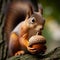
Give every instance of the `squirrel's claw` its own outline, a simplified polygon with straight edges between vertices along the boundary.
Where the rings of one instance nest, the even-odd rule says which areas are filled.
[[[15,56],[20,55],[22,55],[26,52],[22,51],[19,51],[15,53]]]

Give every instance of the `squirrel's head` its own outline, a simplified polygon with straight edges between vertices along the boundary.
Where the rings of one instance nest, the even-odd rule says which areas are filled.
[[[38,32],[38,34],[41,34],[44,27],[45,20],[44,19],[42,16],[40,9],[38,12],[33,12],[33,13],[29,18],[28,14],[27,17],[25,21],[26,21],[26,23],[31,31],[32,29],[34,33],[36,33]],[[36,32],[34,32],[34,31],[35,31]]]

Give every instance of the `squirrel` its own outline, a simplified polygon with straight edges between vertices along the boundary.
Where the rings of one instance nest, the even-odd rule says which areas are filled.
[[[8,48],[9,52],[8,51],[9,56],[19,55],[27,53],[31,52],[30,53],[32,54],[31,49],[35,54],[34,50],[35,52],[35,49],[31,47],[29,47],[29,38],[32,36],[37,34],[37,32],[39,36],[40,35],[42,34],[42,29],[43,31],[45,21],[43,17],[42,16],[42,9],[38,9],[38,10],[39,11],[35,12],[32,5],[28,3],[24,2],[14,2],[10,4],[8,9],[8,13],[6,15],[6,20],[8,23],[5,22],[5,26],[6,26],[8,27],[4,27],[4,31],[5,31],[4,35],[5,37],[3,38],[7,39]],[[16,21],[17,19],[18,21],[14,23],[14,21]],[[20,22],[19,20],[20,18]],[[18,22],[18,26],[17,24]],[[22,21],[23,20],[25,21]]]

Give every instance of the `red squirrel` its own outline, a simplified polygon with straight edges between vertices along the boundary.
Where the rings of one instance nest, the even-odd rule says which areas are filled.
[[[9,56],[14,56],[14,55],[21,55],[21,54],[24,54],[30,52],[32,54],[31,49],[35,53],[34,51],[35,51],[35,49],[31,47],[29,48],[29,38],[32,37],[33,35],[36,35],[38,33],[38,35],[41,35],[42,34],[42,31],[44,27],[44,23],[45,23],[45,21],[44,18],[43,18],[41,13],[42,13],[42,9],[38,9],[38,12],[36,12],[33,9],[32,5],[29,4],[29,3],[26,3],[26,2],[25,3],[24,2],[23,3],[22,2],[20,3],[21,2],[13,3],[10,5],[10,8],[8,9],[8,12],[6,16],[6,20],[8,22],[9,21],[9,24],[8,23],[5,23],[5,26],[8,26],[8,28],[7,27],[3,29],[7,32],[5,33],[5,38],[7,35],[10,35],[7,38],[8,39],[8,49],[9,49],[9,53],[8,52]],[[19,18],[17,16],[20,16],[20,19],[25,20],[21,22],[16,27],[13,26],[14,27],[14,29],[12,29],[12,25],[9,25],[11,23],[11,21],[13,21],[12,24],[15,24],[15,23],[13,23],[15,19],[15,20]],[[10,21],[10,20],[12,20]],[[10,29],[11,28],[11,30]],[[17,23],[17,22],[16,22]],[[7,30],[7,31],[6,30]],[[12,30],[12,31],[11,31]]]

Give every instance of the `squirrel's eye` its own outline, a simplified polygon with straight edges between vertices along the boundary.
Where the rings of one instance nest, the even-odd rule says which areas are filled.
[[[30,22],[32,23],[36,23],[34,22],[36,21],[34,17],[33,17]]]
[[[33,17],[29,19],[29,23],[32,24],[36,22],[36,19]]]
[[[33,24],[35,21],[33,18],[32,20]]]

